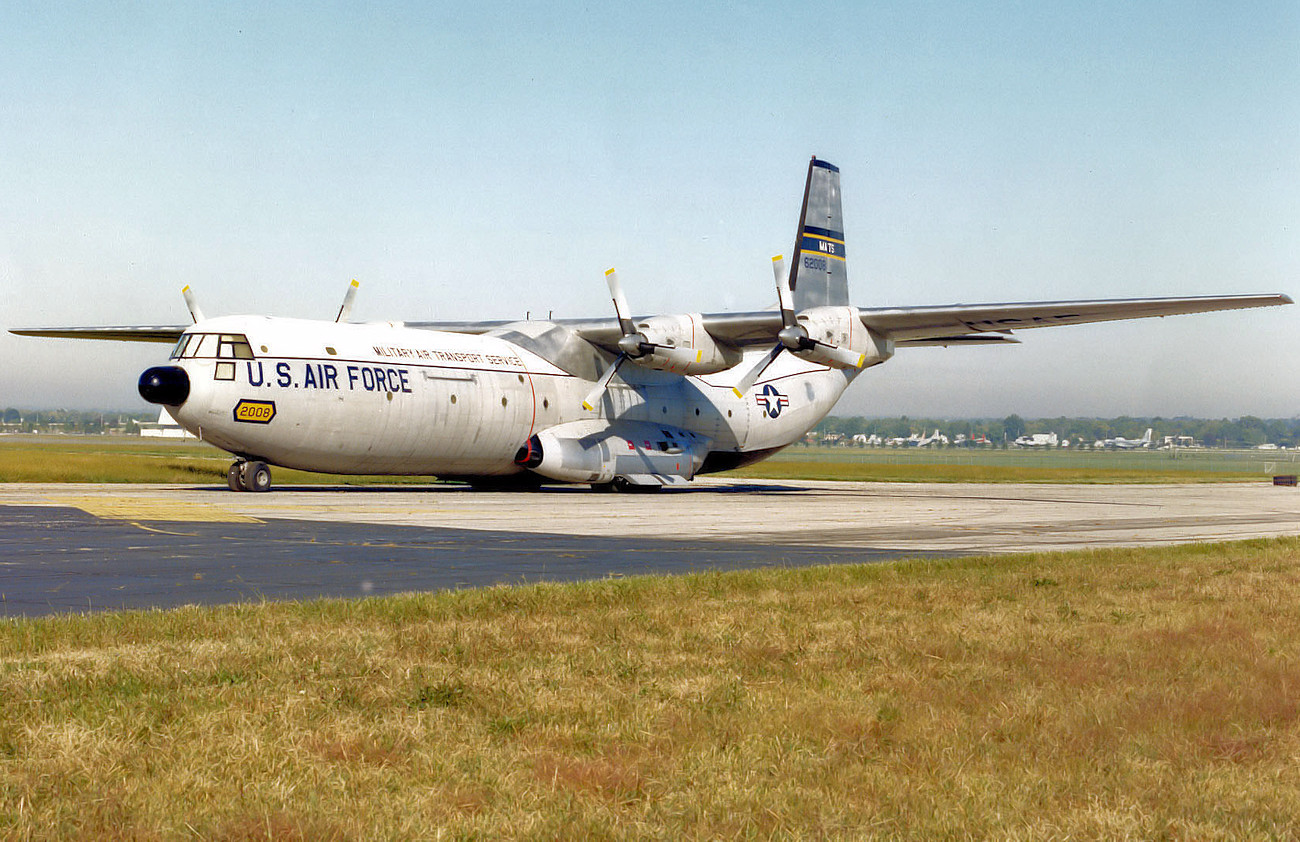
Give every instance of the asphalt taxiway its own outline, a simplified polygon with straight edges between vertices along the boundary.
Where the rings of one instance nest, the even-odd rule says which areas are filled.
[[[482,493],[457,486],[282,487],[268,494],[237,493],[211,486],[158,485],[0,484],[0,614],[29,616],[59,612],[375,594],[498,584],[783,565],[859,562],[923,555],[958,555],[1125,545],[1143,545],[1300,534],[1300,491],[1259,482],[1152,486],[920,484],[701,480],[687,490],[648,495],[595,494],[583,488],[556,488],[534,493]]]

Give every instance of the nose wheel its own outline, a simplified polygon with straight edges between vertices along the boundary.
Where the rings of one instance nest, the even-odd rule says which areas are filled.
[[[227,475],[229,488],[233,491],[244,491],[265,492],[271,489],[271,473],[270,468],[265,462],[255,461],[236,461],[229,467]]]

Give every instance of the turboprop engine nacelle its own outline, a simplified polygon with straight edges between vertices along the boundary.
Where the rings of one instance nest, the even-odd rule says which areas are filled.
[[[708,440],[686,430],[641,422],[618,422],[611,425],[599,418],[562,424],[536,433],[520,450],[515,463],[545,477],[559,481],[599,484],[610,482],[618,478],[635,485],[669,485],[682,483],[692,478],[706,455]]]
[[[804,329],[808,338],[820,344],[792,351],[800,358],[835,368],[865,368],[884,362],[894,355],[894,341],[874,335],[861,321],[856,308],[843,306],[823,306],[805,309],[796,313],[796,323]],[[862,355],[861,365],[849,365],[824,351],[823,346],[849,350]]]
[[[653,316],[635,324],[636,333],[624,337],[619,344],[630,360],[639,366],[686,375],[703,375],[723,371],[737,364],[741,358],[739,350],[719,345],[703,327],[703,320],[700,314]]]

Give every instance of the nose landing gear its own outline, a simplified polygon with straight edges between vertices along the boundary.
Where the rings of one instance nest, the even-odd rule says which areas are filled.
[[[229,467],[227,475],[229,488],[233,491],[246,491],[265,492],[271,489],[271,475],[270,468],[265,462],[257,461],[236,461]]]

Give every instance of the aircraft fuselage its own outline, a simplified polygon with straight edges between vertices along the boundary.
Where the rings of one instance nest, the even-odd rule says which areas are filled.
[[[522,346],[498,337],[405,328],[394,324],[351,324],[249,316],[208,319],[192,327],[174,349],[170,365],[185,371],[189,394],[171,411],[179,423],[202,439],[239,456],[281,466],[321,472],[491,477],[520,473],[519,452],[537,433],[591,419],[613,426],[619,448],[665,452],[679,430],[690,434],[686,458],[667,468],[687,479],[699,470],[710,453],[722,454],[721,467],[744,461],[742,453],[776,450],[797,440],[833,407],[853,375],[788,356],[772,366],[758,386],[740,398],[732,390],[736,372],[700,377],[681,377],[628,365],[592,412],[581,406],[591,382]]]

